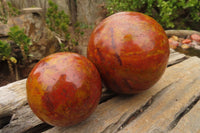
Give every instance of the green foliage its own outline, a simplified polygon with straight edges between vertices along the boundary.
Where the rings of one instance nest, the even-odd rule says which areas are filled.
[[[60,47],[60,51],[63,52],[68,51],[68,49],[66,49],[66,47],[64,43],[59,43]]]
[[[12,50],[9,42],[8,44],[6,41],[1,41],[0,39],[0,60],[5,60],[10,61],[15,64],[17,63],[17,59],[16,58],[12,56]]]
[[[60,47],[60,51],[73,51],[74,47],[78,45],[78,43],[79,37],[83,35],[84,33],[81,29],[80,24],[78,23],[74,24],[71,33],[74,33],[70,35],[69,28],[70,21],[69,17],[64,11],[60,11],[58,8],[58,5],[51,0],[48,1],[49,7],[47,11],[46,18],[46,22],[49,28],[53,31],[60,35],[62,39],[60,39],[59,42],[61,43],[59,43]],[[63,41],[61,42],[60,42],[61,40]]]
[[[69,16],[64,13],[66,12],[62,11],[59,11],[58,9],[58,5],[51,0],[49,0],[49,7],[47,13],[47,17],[46,22],[49,27],[52,31],[54,31],[59,34],[61,34],[67,41],[70,37],[70,35],[68,31],[69,21]]]
[[[200,21],[200,1],[198,0],[122,0],[108,0],[107,5],[108,15],[110,15],[120,11],[134,11],[141,12],[153,17],[154,18],[165,28],[189,28],[187,27],[188,25],[187,24],[192,22],[195,23],[199,23]]]
[[[7,2],[11,15],[10,13],[11,16],[16,16],[20,14],[21,13],[20,10],[14,7],[11,2]]]
[[[16,58],[12,56],[12,50],[10,44],[5,41],[1,41],[0,39],[0,60],[7,61],[9,70],[12,76],[14,75],[14,71],[12,65],[12,63],[16,64],[17,63],[17,59]]]
[[[78,23],[77,22],[76,27],[79,27],[81,29],[94,29],[94,25],[89,25],[82,23]]]
[[[11,3],[12,2],[4,2],[6,3],[0,2],[0,21],[4,23],[7,23],[8,17],[12,16],[16,16],[20,14],[20,10],[14,7]]]
[[[24,59],[26,60],[28,55],[29,47],[31,44],[31,39],[25,34],[23,29],[21,29],[17,26],[12,27],[10,28],[10,32],[8,34],[10,39],[16,43],[20,48]]]
[[[10,44],[5,41],[1,41],[0,39],[0,59],[3,60],[6,58],[9,58],[11,55],[11,48]]]
[[[78,45],[78,41],[84,34],[83,29],[85,29],[89,27],[85,25],[87,27],[81,27],[81,23],[77,22],[74,26],[74,37],[70,39],[72,40],[69,40],[72,42],[70,42],[73,47],[77,46]]]
[[[84,35],[84,33],[83,29],[89,29],[87,28],[93,29],[92,26],[89,26],[83,23],[81,23],[77,22],[74,26],[74,31],[76,35],[77,36],[75,37],[79,37]],[[77,38],[77,39],[78,39],[79,38]]]
[[[74,39],[71,40],[71,41],[74,46],[77,46],[78,45],[78,41]]]

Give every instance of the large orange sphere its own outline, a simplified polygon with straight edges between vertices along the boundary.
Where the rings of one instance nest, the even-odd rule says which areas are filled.
[[[35,67],[32,70],[27,80],[27,94],[28,102],[32,110],[40,119],[49,124],[55,126],[70,126],[78,123],[87,118],[94,111],[98,104],[100,99],[101,93],[101,81],[100,76],[95,66],[86,58],[80,55],[73,53],[66,53],[57,53],[46,57],[37,63]]]
[[[158,81],[164,72],[168,61],[169,55],[169,48],[168,39],[165,32],[160,24],[150,17],[141,13],[135,12],[121,12],[110,16],[103,20],[93,31],[90,38],[88,46],[88,51],[87,55],[90,60],[95,64],[98,69],[103,80],[106,86],[112,90],[118,93],[131,94],[140,92],[150,88],[152,86]]]

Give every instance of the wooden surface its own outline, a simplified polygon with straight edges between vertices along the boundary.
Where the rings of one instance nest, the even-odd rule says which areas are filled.
[[[165,30],[165,31],[168,37],[169,36],[173,36],[173,35],[181,37],[185,37],[189,35],[196,34],[200,35],[200,32],[192,30]]]
[[[3,87],[0,87],[0,118],[13,113],[13,111],[27,103],[26,99],[26,95],[25,86],[26,79],[24,80],[20,80],[22,81],[15,82]]]
[[[117,133],[115,132],[124,133],[163,133],[167,132],[178,133],[196,133],[200,132],[200,90],[200,59],[196,57],[186,57],[185,55],[171,51],[168,67],[160,80],[150,89],[142,93],[136,94],[132,96],[120,96],[110,92],[103,88],[103,94],[100,103],[94,113],[86,120],[77,125],[67,128],[53,127],[44,123],[33,114],[28,105],[26,99],[26,89],[25,87],[26,79],[8,85],[0,88],[0,133],[19,133],[30,132],[34,133],[38,132],[51,133]]]

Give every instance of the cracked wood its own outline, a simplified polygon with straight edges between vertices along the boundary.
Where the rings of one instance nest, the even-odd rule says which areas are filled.
[[[56,132],[61,133],[71,133],[76,132],[83,133],[87,131],[87,133],[113,133],[117,131],[120,129],[124,122],[130,118],[137,110],[141,110],[141,112],[143,112],[140,116],[142,116],[145,111],[149,109],[150,108],[154,108],[151,106],[158,102],[158,100],[162,98],[165,93],[168,94],[166,98],[167,98],[169,94],[168,93],[171,89],[172,87],[168,87],[165,91],[161,91],[164,88],[172,84],[173,87],[176,87],[181,83],[186,84],[190,81],[187,82],[183,81],[187,79],[182,79],[183,77],[187,77],[188,73],[193,73],[195,71],[196,75],[200,74],[200,71],[194,66],[196,66],[200,65],[200,59],[196,58],[197,57],[193,57],[189,59],[173,66],[168,68],[160,81],[152,88],[142,93],[138,94],[134,96],[118,96],[109,100],[106,102],[99,105],[96,111],[92,114],[90,118],[83,122],[78,125],[69,128],[65,128],[55,127],[51,129],[44,132],[45,133],[52,133]],[[161,93],[155,97],[154,102],[145,110],[144,111],[142,107],[144,107],[149,101],[153,97],[158,93],[161,92]],[[199,81],[198,79],[195,83],[195,87],[196,86]],[[193,91],[192,92],[197,91],[195,90],[193,85],[192,87]],[[134,116],[136,117],[135,121],[141,117]],[[186,91],[185,91],[181,93],[187,94]],[[192,97],[188,94],[188,98]],[[141,122],[145,121],[141,118]],[[128,123],[127,127],[132,123]],[[163,113],[160,111],[153,111]],[[190,74],[189,75],[192,77],[192,75]],[[181,104],[182,106],[183,108],[183,104]],[[131,128],[129,129],[132,129],[132,125]],[[122,129],[123,131],[123,126]]]
[[[200,125],[199,127],[200,120],[199,122],[200,116],[200,112],[199,114],[200,106],[200,101],[198,101],[194,107],[184,116],[183,116],[181,120],[176,126],[176,127],[173,128],[170,133],[199,133],[200,131]]]
[[[112,128],[116,131],[123,126],[126,121],[132,119],[128,119],[137,111],[141,111],[141,115],[143,112],[144,106],[150,104],[151,106],[151,100],[153,96],[154,96],[163,89],[174,82],[178,81],[183,74],[181,73],[189,70],[189,67],[185,67],[185,63],[181,61],[186,60],[185,55],[180,56],[174,52],[172,49],[171,52],[169,63],[171,67],[168,68],[165,73],[161,80],[151,89],[143,93],[132,96],[118,96],[111,94],[106,95],[106,100],[103,100],[104,102],[100,104],[94,114],[90,118],[83,122],[78,125],[68,128],[61,128],[55,127],[45,132],[67,132],[65,133],[72,132],[83,132],[87,131],[89,133],[93,133],[93,132],[97,133],[99,132],[108,131]],[[11,122],[6,126],[0,130],[0,132],[13,131],[18,131],[23,132],[30,131],[39,125],[43,124],[43,122],[36,118],[36,116],[31,112],[30,108],[26,105],[27,101],[26,102],[25,87],[25,81],[27,80],[22,80],[3,87],[0,87],[0,91],[4,89],[1,88],[5,88],[5,90],[10,90],[14,91],[19,92],[15,97],[11,97],[13,95],[11,91],[0,93],[0,99],[6,99],[8,95],[12,100],[8,100],[5,104],[0,104],[4,108],[0,108],[0,112],[4,112],[5,113],[0,113],[2,116],[6,115],[5,112],[8,112],[13,116]],[[188,59],[192,62],[187,66],[191,66],[190,67],[196,63],[196,58]],[[26,113],[22,113],[25,111],[26,109]],[[105,98],[103,94],[103,99]],[[134,116],[137,118],[137,115]]]
[[[200,85],[199,87],[200,81],[200,63],[198,58],[191,58],[188,60],[184,61],[184,68],[188,70],[186,71],[181,71],[184,69],[179,69],[178,71],[179,75],[177,75],[180,79],[177,83],[170,87],[167,91],[157,98],[153,104],[139,117],[135,120],[129,123],[126,127],[122,129],[119,133],[125,133],[142,132],[140,133],[147,132],[152,132],[152,133],[156,131],[163,132],[168,132],[174,128],[175,128],[177,123],[181,121],[181,117],[185,115],[181,113],[185,111],[186,111],[193,102],[193,99],[198,98],[200,95]],[[195,59],[196,64],[193,64],[193,63]]]

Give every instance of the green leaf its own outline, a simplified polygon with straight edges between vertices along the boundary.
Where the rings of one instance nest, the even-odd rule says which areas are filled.
[[[160,23],[162,24],[164,28],[172,28],[179,27],[179,23],[183,22],[186,23],[191,23],[191,21],[200,23],[200,1],[198,0],[122,0],[109,0],[106,2],[106,6],[108,13],[108,15],[111,15],[117,12],[122,11],[135,11],[144,13],[154,18]],[[188,27],[182,27],[183,29]]]

